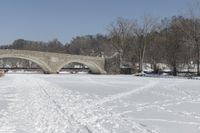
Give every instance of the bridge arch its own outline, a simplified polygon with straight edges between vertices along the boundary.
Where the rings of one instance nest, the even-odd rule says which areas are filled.
[[[23,59],[31,61],[38,65],[44,72],[44,73],[48,73],[52,71],[51,70],[49,66],[44,62],[37,58],[32,56],[29,56],[21,54],[16,54],[18,55],[14,54],[2,54],[4,55],[0,55],[0,57],[1,59],[6,58],[12,58]]]
[[[105,73],[104,70],[102,70],[99,66],[92,62],[81,60],[72,60],[65,62],[60,65],[57,70],[57,72],[61,72],[59,71],[66,65],[73,63],[79,63],[84,65],[88,67],[91,72],[91,73],[96,74],[101,74]]]

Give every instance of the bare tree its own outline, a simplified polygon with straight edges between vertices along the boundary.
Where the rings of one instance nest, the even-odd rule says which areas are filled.
[[[191,10],[191,18],[190,18],[191,20],[187,23],[186,23],[187,25],[186,26],[188,27],[186,32],[185,32],[188,37],[189,41],[193,44],[195,48],[197,68],[197,75],[200,76],[200,20],[198,16]]]
[[[200,76],[200,6],[198,1],[195,6],[189,8],[188,12],[188,16],[187,17],[183,19],[179,19],[179,23],[178,21],[177,25],[182,32],[184,33],[185,37],[184,41],[191,46],[189,47],[194,49],[193,53],[194,51],[195,55],[195,58],[197,66],[197,75]],[[191,54],[190,55],[191,57]]]
[[[158,63],[165,63],[166,60],[165,60],[164,56],[165,48],[163,47],[166,40],[165,35],[164,36],[163,32],[152,32],[150,35],[152,39],[152,41],[151,39],[149,46],[148,44],[146,48],[146,52],[145,61],[148,61],[146,62],[151,63],[151,68],[153,68],[153,72],[156,73],[160,72],[159,71],[157,64]]]
[[[137,24],[137,25],[134,30],[134,34],[136,39],[136,41],[133,47],[134,47],[135,53],[138,58],[139,66],[139,72],[143,72],[143,65],[145,53],[147,45],[151,43],[153,35],[152,37],[150,34],[150,33],[156,30],[157,24],[156,19],[151,17],[152,16],[146,16],[146,15],[142,18],[142,22],[141,24]]]
[[[183,32],[181,31],[179,26],[178,25],[179,22],[183,19],[182,16],[178,16],[180,17],[172,17],[171,23],[170,23],[169,27],[166,28],[165,31],[166,38],[165,43],[165,52],[167,63],[171,66],[174,77],[175,76],[177,75],[177,69],[182,62],[183,56],[185,52],[185,48]]]
[[[110,41],[112,45],[119,54],[120,61],[120,65],[122,65],[123,60],[124,62],[124,57],[127,52],[128,51],[130,47],[133,42],[132,43],[132,39],[134,35],[134,33],[135,23],[133,21],[119,17],[120,18],[117,18],[116,22],[112,23],[108,28]]]
[[[72,39],[72,40],[69,45],[69,52],[72,54],[79,54],[93,56],[103,56],[103,54],[107,54],[107,53],[106,49],[108,45],[106,45],[108,41],[107,37],[99,34],[95,35],[89,35],[77,37]],[[110,54],[112,52],[112,48],[110,48],[109,50]]]

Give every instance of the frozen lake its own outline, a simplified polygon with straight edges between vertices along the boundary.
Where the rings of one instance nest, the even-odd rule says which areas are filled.
[[[200,80],[177,79],[163,78],[150,78],[120,75],[89,75],[85,74],[73,75],[67,74],[53,75],[31,74],[8,74],[1,78],[0,79],[0,133],[84,133],[200,133]]]

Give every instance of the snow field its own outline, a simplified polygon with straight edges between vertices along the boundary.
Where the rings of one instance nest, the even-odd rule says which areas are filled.
[[[175,133],[179,132],[184,133],[200,133],[200,84],[199,80],[146,78],[130,76],[116,75],[70,75],[66,74],[56,75],[48,75],[36,74],[32,75],[24,74],[9,74],[0,79],[0,133],[78,133],[170,133]]]

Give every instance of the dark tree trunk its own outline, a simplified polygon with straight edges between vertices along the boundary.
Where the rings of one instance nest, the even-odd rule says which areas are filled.
[[[200,61],[198,59],[197,64],[197,76],[200,76],[200,69],[199,64],[200,66]]]
[[[175,64],[173,67],[173,74],[172,72],[173,76],[177,76],[177,68]]]
[[[139,62],[139,73],[143,72],[143,59],[144,58],[140,57]]]
[[[197,62],[197,76],[200,76],[200,52],[199,49],[197,55],[198,53],[197,57],[198,55]]]
[[[156,63],[154,63],[153,66],[153,71],[156,75],[157,73],[158,75],[159,71],[157,67]]]

